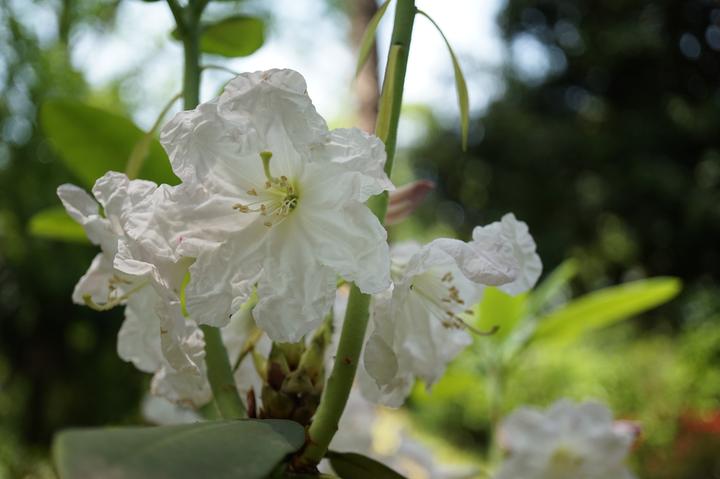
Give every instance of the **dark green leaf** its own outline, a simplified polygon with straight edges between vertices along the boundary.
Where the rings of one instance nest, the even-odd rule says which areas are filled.
[[[41,111],[41,124],[52,145],[66,165],[87,187],[93,186],[95,180],[110,170],[125,172],[127,162],[137,143],[143,140],[145,133],[127,118],[75,101],[55,99],[44,102]],[[176,184],[178,181],[172,172],[167,156],[157,140],[152,137],[147,146],[147,157],[140,172],[140,177],[162,183]]]
[[[567,304],[561,308],[540,319],[535,334],[535,339],[566,342],[572,340],[587,332],[624,320],[668,301],[677,295],[681,288],[681,282],[677,278],[657,277],[628,283],[613,287],[606,288],[583,296]]]
[[[361,40],[358,53],[358,59],[355,74],[357,76],[363,67],[367,60],[375,43],[375,37],[377,28],[380,21],[384,15],[389,5],[390,0],[386,0],[377,10],[369,22]]]
[[[60,479],[195,479],[199,478],[230,479],[242,478],[250,479],[267,477],[285,456],[298,450],[304,444],[304,428],[295,422],[283,420],[238,420],[234,421],[216,421],[186,425],[155,427],[135,427],[68,430],[60,433],[53,443],[53,456]]]
[[[41,211],[35,214],[30,220],[28,228],[30,233],[35,236],[52,239],[89,244],[84,229],[70,217],[62,207],[53,207]]]
[[[355,453],[345,453],[330,451],[326,456],[329,460],[334,471],[339,475],[341,479],[403,479],[403,476],[386,466],[368,457]]]
[[[201,50],[206,53],[216,54],[228,57],[237,57],[248,56],[260,48],[264,44],[265,23],[262,19],[250,16],[239,15],[224,19],[204,27],[201,37],[200,44]]]

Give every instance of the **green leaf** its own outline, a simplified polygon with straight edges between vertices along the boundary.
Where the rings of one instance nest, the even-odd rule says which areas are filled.
[[[357,66],[356,65],[355,77],[359,74],[370,55],[372,48],[375,43],[375,36],[378,25],[385,13],[391,0],[386,0],[377,10],[369,22],[361,40],[359,48]]]
[[[475,326],[482,331],[489,331],[498,326],[498,330],[489,337],[496,341],[502,342],[515,328],[525,314],[527,306],[527,294],[525,293],[514,296],[509,295],[498,289],[493,287],[489,287],[484,290],[482,300],[475,308]]]
[[[428,19],[435,27],[442,37],[448,49],[452,62],[460,113],[461,133],[463,152],[467,149],[469,126],[469,96],[465,78],[456,55],[445,35],[435,21],[426,13],[419,9],[417,13]]]
[[[395,73],[399,56],[402,46],[398,45],[392,45],[390,49],[382,88],[383,93],[381,94],[375,131],[376,135],[384,142],[388,141],[394,98],[393,92],[395,91],[394,85],[395,79]]]
[[[125,479],[154,479],[158,478],[191,479],[202,477],[217,479],[245,478],[250,479],[267,477],[286,456],[300,449],[304,442],[304,428],[296,422],[283,420],[238,420],[234,421],[216,421],[184,425],[153,427],[133,427],[67,430],[58,434],[53,443],[53,457],[60,479],[91,479],[102,478]]]
[[[570,341],[590,331],[607,326],[631,317],[668,301],[677,295],[681,288],[681,282],[677,278],[665,277],[659,277],[627,283],[622,285],[607,288],[582,296],[540,319],[535,334],[535,339],[565,342]]]
[[[530,308],[533,312],[537,312],[548,305],[563,289],[578,272],[577,262],[572,259],[568,259],[558,266],[534,290],[530,296]]]
[[[403,476],[399,474],[390,468],[368,457],[355,453],[345,453],[329,451],[326,456],[329,460],[334,471],[339,475],[341,479],[403,479]]]
[[[200,41],[200,47],[202,52],[221,55],[227,57],[241,57],[250,55],[263,45],[265,33],[265,22],[260,18],[243,15],[239,15],[226,18],[215,23],[207,25],[203,28]]]
[[[69,169],[80,179],[85,186],[91,187],[97,179],[108,171],[125,171],[128,160],[137,143],[145,140],[145,133],[125,117],[78,102],[69,100],[53,99],[45,102],[42,106],[40,116],[42,127],[51,144]],[[147,157],[140,172],[140,177],[162,183],[175,184],[179,182],[172,172],[167,156],[157,139],[151,138],[147,145]]]
[[[39,237],[79,243],[89,244],[86,234],[83,228],[70,217],[62,207],[53,207],[41,211],[35,214],[30,220],[28,227],[30,234]]]

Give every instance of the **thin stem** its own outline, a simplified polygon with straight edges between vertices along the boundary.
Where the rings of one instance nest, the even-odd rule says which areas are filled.
[[[222,417],[226,419],[234,419],[246,416],[246,409],[240,398],[234,381],[233,374],[228,358],[227,352],[223,343],[219,328],[204,325],[200,327],[203,331],[205,342],[207,373],[209,382],[212,390],[215,402]]]
[[[308,431],[308,444],[292,465],[299,470],[311,470],[316,466],[325,454],[336,431],[352,387],[363,344],[369,316],[370,296],[363,293],[353,284],[350,294],[345,318],[332,371],[327,383],[323,397],[313,421]],[[415,12],[414,0],[397,0],[390,50],[394,68],[387,68],[383,88],[380,119],[383,114],[382,108],[388,108],[390,112],[384,112],[387,123],[387,134],[381,134],[381,139],[385,141],[387,157],[385,172],[390,176],[395,153],[397,133],[409,49]],[[378,218],[383,223],[389,197],[385,194],[380,197],[370,206]]]
[[[199,57],[200,53],[199,48],[199,27],[196,18],[187,27],[183,36],[184,56],[183,96],[185,111],[195,108],[199,104],[200,74]]]

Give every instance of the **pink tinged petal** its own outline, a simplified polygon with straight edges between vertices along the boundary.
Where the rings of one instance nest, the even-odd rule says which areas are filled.
[[[316,257],[318,252],[297,227],[292,217],[270,228],[273,232],[269,237],[268,249],[271,253],[264,256],[263,271],[258,284],[257,291],[259,301],[253,312],[258,325],[264,330],[273,341],[286,342],[297,342],[306,334],[314,329],[321,323],[334,301],[337,277],[334,271],[320,263]]]
[[[389,225],[397,224],[403,221],[413,213],[420,205],[426,197],[428,193],[435,188],[435,184],[428,180],[419,180],[405,185],[390,193],[388,209],[386,216],[385,223]]]
[[[354,202],[341,209],[318,211],[298,208],[298,222],[302,222],[303,231],[307,236],[310,249],[306,253],[316,257],[318,261],[335,271],[341,277],[356,284],[361,291],[368,294],[382,292],[390,286],[390,267],[389,248],[387,244],[387,232],[366,206]]]

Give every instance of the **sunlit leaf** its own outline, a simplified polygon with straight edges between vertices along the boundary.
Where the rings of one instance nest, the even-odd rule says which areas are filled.
[[[375,43],[375,37],[377,28],[380,21],[384,15],[389,5],[390,0],[386,0],[378,9],[370,20],[361,40],[358,53],[358,59],[356,67],[355,75],[358,75],[369,58],[372,48]]]
[[[604,327],[631,317],[664,303],[676,296],[681,288],[681,282],[677,278],[663,277],[646,279],[603,289],[583,296],[569,303],[539,320],[534,339],[556,341],[571,341],[583,334],[596,329]]]
[[[250,55],[263,45],[265,36],[265,23],[261,18],[243,15],[236,15],[208,25],[203,28],[200,41],[200,47],[203,52],[220,55],[227,57],[241,57]]]
[[[159,478],[194,479],[201,477],[217,479],[245,478],[250,479],[267,477],[285,456],[298,450],[304,442],[304,428],[295,422],[283,420],[238,420],[234,421],[214,421],[194,424],[156,427],[134,427],[69,430],[59,433],[53,444],[53,457],[60,479],[155,479]]]
[[[124,172],[131,153],[138,143],[144,139],[145,133],[131,121],[125,117],[78,102],[69,100],[54,99],[46,101],[42,107],[40,117],[43,129],[51,144],[65,164],[86,187],[91,187],[98,178],[110,170]],[[162,183],[176,184],[178,181],[172,172],[167,156],[157,140],[152,138],[147,143],[147,157],[140,172],[140,177]]]
[[[402,48],[400,45],[393,45],[390,50],[386,68],[376,123],[375,134],[385,143],[388,138],[393,107],[394,97],[392,93],[396,90],[394,89],[395,75],[399,54]]]
[[[576,260],[570,259],[565,261],[549,274],[532,292],[529,299],[533,312],[536,312],[544,308],[558,296],[568,284],[571,279],[577,274],[578,269]]]
[[[417,13],[427,18],[436,28],[442,37],[448,49],[452,61],[460,114],[461,133],[462,145],[463,150],[466,150],[467,146],[469,127],[469,96],[466,81],[458,60],[447,38],[435,21],[425,12],[418,10]]]
[[[489,337],[495,340],[502,342],[515,328],[525,314],[527,305],[527,294],[525,293],[514,296],[509,295],[494,287],[488,287],[483,293],[482,301],[475,308],[475,326],[482,331],[490,331],[497,327],[497,331]]]
[[[41,211],[33,216],[30,220],[28,227],[29,232],[34,236],[71,242],[90,244],[82,227],[71,218],[62,207],[53,207]]]
[[[403,479],[403,476],[399,474],[390,468],[368,457],[355,453],[345,453],[330,451],[326,456],[329,460],[334,471],[339,475],[341,479],[366,479],[370,478],[377,479]]]

